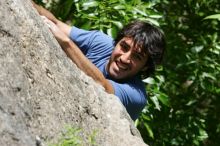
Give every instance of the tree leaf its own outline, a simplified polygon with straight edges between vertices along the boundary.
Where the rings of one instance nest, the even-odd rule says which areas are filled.
[[[86,10],[91,7],[95,7],[98,6],[99,3],[96,1],[90,1],[88,2],[84,2],[82,5],[84,9],[85,10]]]
[[[162,18],[164,16],[160,15],[149,15],[150,18],[156,18],[154,19]]]
[[[215,15],[210,15],[204,18],[204,20],[209,19],[216,19],[220,20],[220,14],[213,14]]]
[[[148,16],[145,12],[140,10],[136,8],[133,8],[133,12],[134,12],[138,13],[144,16]]]
[[[141,80],[145,83],[151,84],[155,84],[155,80],[151,77],[149,77],[147,78],[143,80]]]
[[[161,109],[158,99],[156,95],[151,97],[150,98],[154,104],[156,109],[160,111],[160,107]]]
[[[144,20],[148,21],[153,24],[157,26],[161,25],[159,23],[159,22],[154,19],[150,18],[144,18]]]
[[[152,130],[148,124],[146,123],[144,123],[144,125],[147,130],[150,137],[154,139],[154,135]]]
[[[157,97],[159,100],[160,101],[165,105],[168,107],[170,106],[170,103],[169,98],[166,94],[162,93],[160,93],[160,95],[159,93]]]
[[[197,53],[198,53],[205,47],[203,46],[195,46],[191,48],[192,52]]]
[[[123,25],[120,21],[111,21],[112,23],[120,29],[122,29]]]
[[[127,8],[123,5],[116,5],[114,8],[114,9],[119,10],[121,10]]]
[[[203,78],[209,78],[213,80],[216,80],[216,78],[212,75],[209,73],[203,72],[202,77]]]

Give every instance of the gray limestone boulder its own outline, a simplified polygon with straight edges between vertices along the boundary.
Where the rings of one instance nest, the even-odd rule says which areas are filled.
[[[48,145],[48,142],[57,143],[66,125],[81,128],[80,136],[83,140],[82,145],[119,146],[146,146],[141,137],[133,122],[128,115],[122,105],[115,96],[105,93],[103,88],[77,68],[65,54],[46,26],[44,24],[29,0],[0,0],[0,86],[0,146],[39,146]],[[94,137],[95,144],[93,144],[86,139],[96,130]]]

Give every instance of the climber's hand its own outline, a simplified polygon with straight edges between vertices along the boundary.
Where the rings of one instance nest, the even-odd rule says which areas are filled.
[[[55,23],[54,23],[46,17],[45,16],[41,16],[43,20],[48,27],[51,31],[61,46],[62,46],[62,44],[69,41],[70,40],[68,36],[57,27]]]

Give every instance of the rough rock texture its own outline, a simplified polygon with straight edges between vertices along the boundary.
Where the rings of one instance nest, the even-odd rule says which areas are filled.
[[[79,127],[83,129],[81,136],[86,139],[93,131],[97,131],[95,138],[96,144],[102,146],[142,146],[146,145],[143,141],[133,123],[123,107],[116,97],[105,93],[102,87],[96,84],[93,80],[78,69],[67,57],[49,31],[43,23],[39,16],[33,8],[29,0],[0,0],[0,85],[0,146],[23,146],[46,145],[48,141],[52,142],[56,142],[65,125],[69,125]],[[91,145],[85,142],[84,145]]]

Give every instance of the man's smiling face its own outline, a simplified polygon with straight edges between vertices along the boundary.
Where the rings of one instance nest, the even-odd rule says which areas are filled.
[[[107,67],[107,71],[112,78],[117,80],[124,79],[131,77],[135,75],[144,68],[148,58],[146,52],[145,54],[138,45],[133,46],[133,39],[128,37],[124,37],[116,44],[115,48],[112,53],[109,61]]]

